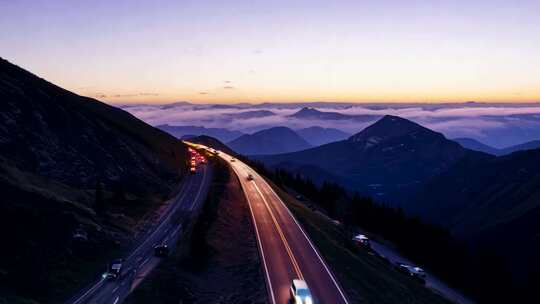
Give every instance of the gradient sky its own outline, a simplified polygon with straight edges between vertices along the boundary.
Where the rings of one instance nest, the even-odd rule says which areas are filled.
[[[110,102],[169,102],[183,100],[195,102],[333,101],[382,102],[412,101],[429,102],[468,101],[540,101],[540,0],[520,1],[320,1],[316,0],[304,1],[144,1],[0,0],[0,56],[70,90]]]

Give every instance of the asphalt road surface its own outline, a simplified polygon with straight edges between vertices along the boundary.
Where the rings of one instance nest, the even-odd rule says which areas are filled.
[[[229,163],[237,175],[247,198],[251,211],[257,237],[260,254],[264,269],[270,303],[288,303],[290,296],[289,290],[293,279],[299,278],[305,280],[314,298],[314,303],[331,304],[348,303],[345,295],[328,266],[292,214],[278,196],[263,178],[245,164],[238,160],[232,161],[232,157],[220,151],[219,156]],[[249,173],[253,176],[253,180],[248,180]]]
[[[115,280],[100,278],[66,302],[70,304],[96,303],[101,304],[115,304],[122,303],[129,294],[158,264],[160,259],[154,256],[154,246],[161,244],[166,244],[173,250],[178,238],[192,216],[202,205],[205,199],[211,179],[211,168],[204,165],[199,165],[196,174],[190,175],[184,178],[178,194],[168,202],[168,207],[158,220],[141,239],[132,251],[125,257],[121,276]],[[104,265],[104,272],[107,266]]]

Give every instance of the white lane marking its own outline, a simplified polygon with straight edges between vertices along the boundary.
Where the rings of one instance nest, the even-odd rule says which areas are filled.
[[[263,263],[266,276],[266,280],[268,285],[271,297],[272,303],[276,304],[275,296],[274,294],[272,285],[264,252],[261,241],[260,235],[258,229],[257,224],[251,204],[252,204],[245,187],[243,183],[240,181],[241,186],[243,189],[244,195],[248,201],[248,204],[255,229],[259,251],[261,255]],[[229,164],[233,169],[239,180],[240,178],[239,173],[235,167],[230,162]],[[225,156],[221,158],[225,160]]]
[[[119,300],[119,296],[117,296],[114,302],[113,303],[113,304],[117,304]]]
[[[266,199],[263,194],[260,190],[256,183],[254,183],[255,188],[258,193],[264,202],[265,206],[269,213],[273,223],[280,237],[291,262],[298,278],[304,281],[304,278],[300,268],[290,246],[277,220]]]
[[[181,202],[185,196],[189,191],[187,191],[191,186],[193,182],[194,178],[191,178],[188,184],[190,185],[186,187],[186,191],[183,191],[182,194],[173,199],[175,201],[175,205],[169,210],[168,209],[168,214],[163,218],[161,220],[160,224],[156,227],[154,231],[152,231],[146,240],[140,245],[129,255],[127,259],[129,259],[134,255],[149,242],[162,227],[172,216],[176,211]]]
[[[142,267],[152,259],[150,257],[148,258],[142,263],[141,263],[140,267]]]
[[[190,210],[194,210],[193,209],[197,201],[204,186],[204,182],[206,179],[206,170],[203,170],[203,178],[201,184],[200,188],[199,186],[199,191],[198,191],[196,196],[191,205]]]
[[[75,304],[79,302],[83,299],[90,293],[91,293],[98,287],[99,287],[104,280],[104,278],[101,278],[100,281],[99,281],[82,295],[72,303]]]
[[[334,284],[338,290],[344,302],[348,304],[346,297],[342,289],[335,278],[334,274],[330,270],[318,251],[309,238],[290,210],[289,209],[269,184],[262,178],[263,182],[270,190],[270,191],[277,199],[285,209],[292,218],[297,226],[305,237],[309,244],[316,254],[321,263],[332,280]]]
[[[119,286],[116,286],[112,291],[111,293],[113,294],[118,290]]]
[[[130,259],[133,254],[139,250],[151,239],[157,234],[157,232],[161,230],[163,225],[167,222],[169,221],[173,214],[175,214],[177,210],[181,204],[180,203],[190,191],[186,191],[190,189],[193,184],[194,178],[192,178],[189,183],[189,186],[186,186],[187,189],[180,195],[175,199],[176,203],[174,207],[169,210],[167,215],[165,217],[155,229],[141,245],[127,258]],[[199,193],[202,188],[204,188],[202,186],[206,176],[206,170],[203,170],[203,179],[201,185],[201,187],[199,187]]]
[[[176,203],[166,212],[168,213],[164,218],[160,218],[161,221],[158,225],[148,236],[146,240],[133,250],[131,254],[126,258],[126,261],[130,259],[136,254],[145,246],[147,242],[151,240],[162,227],[172,216],[176,211],[181,202],[189,191],[186,191],[193,185],[194,178],[191,178],[189,181],[182,185],[181,189],[181,193],[176,197],[171,199]],[[86,298],[89,294],[94,292],[100,285],[104,280],[103,278],[93,286],[71,304],[76,304]],[[203,185],[205,180],[206,174],[206,170],[203,170],[203,178],[201,186],[198,190],[202,189],[202,183]]]

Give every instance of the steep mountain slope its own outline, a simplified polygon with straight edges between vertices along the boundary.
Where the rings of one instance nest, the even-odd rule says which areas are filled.
[[[351,135],[340,130],[331,128],[324,128],[316,126],[306,128],[297,130],[295,131],[309,143],[314,146],[319,146],[328,143],[343,140],[349,137]]]
[[[165,124],[156,126],[158,128],[174,136],[179,139],[186,135],[194,136],[205,135],[213,137],[221,141],[226,142],[233,140],[243,135],[243,133],[239,131],[231,131],[227,129],[221,128],[207,128],[200,126],[173,126]]]
[[[346,181],[345,186],[367,193],[395,200],[403,200],[403,195],[417,189],[421,183],[445,171],[457,161],[467,155],[484,154],[464,149],[458,144],[445,138],[442,134],[433,131],[405,119],[394,116],[385,116],[374,124],[346,140],[328,144],[318,147],[294,153],[259,157],[259,159],[271,166],[281,166],[285,164],[291,169],[307,165],[316,166]],[[322,177],[312,177],[317,180]]]
[[[54,85],[0,58],[0,192],[2,196],[0,207],[0,238],[9,249],[0,252],[0,293],[13,292],[44,301],[60,296],[88,271],[86,265],[109,252],[122,237],[126,237],[135,220],[152,208],[152,202],[169,195],[185,170],[185,147],[173,137],[140,121],[128,113],[95,100],[77,95]],[[73,240],[75,229],[83,229],[89,239],[80,245]],[[98,209],[96,202],[107,206]]]
[[[359,122],[366,122],[373,121],[380,118],[380,115],[351,115],[343,114],[338,112],[334,112],[320,111],[314,108],[309,107],[305,107],[300,110],[288,116],[292,118],[314,120],[351,120]]]
[[[409,205],[409,210],[433,221],[447,226],[458,236],[469,240],[475,244],[501,254],[514,262],[512,271],[519,268],[518,274],[533,270],[540,272],[540,263],[537,258],[540,254],[540,172],[540,149],[516,152],[505,156],[487,158],[481,161],[462,160],[446,172],[430,181],[423,190]]]
[[[498,155],[500,154],[500,150],[496,148],[487,145],[477,140],[470,138],[454,138],[452,140],[458,143],[463,147],[472,150],[487,153],[487,154]]]
[[[239,153],[245,155],[266,155],[290,152],[308,149],[312,146],[305,141],[305,140],[292,130],[286,127],[274,127],[257,132],[250,135],[244,135],[226,144],[231,148]]]

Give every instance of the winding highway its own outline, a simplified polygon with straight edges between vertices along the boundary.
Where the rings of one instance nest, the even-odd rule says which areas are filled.
[[[177,195],[167,202],[166,210],[162,213],[158,221],[147,230],[140,238],[139,242],[134,248],[124,259],[122,274],[117,280],[108,280],[99,278],[65,303],[71,304],[95,304],[115,304],[122,303],[132,290],[136,288],[140,283],[159,263],[160,259],[154,256],[154,246],[161,244],[167,244],[169,248],[173,249],[184,228],[202,205],[206,197],[211,179],[211,168],[202,165],[197,168],[197,173],[184,178]]]
[[[242,162],[225,153],[220,152],[219,156],[229,163],[240,180],[243,190],[248,201],[257,235],[258,245],[266,279],[269,301],[271,303],[289,303],[290,296],[289,289],[293,279],[302,279],[306,281],[314,299],[314,303],[331,304],[348,303],[345,294],[331,271],[314,245],[289,210],[267,182],[251,168]],[[254,179],[247,179],[251,173]]]

